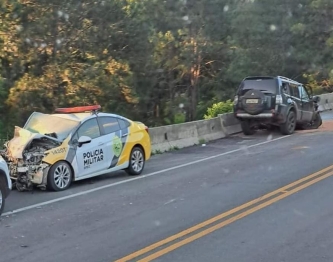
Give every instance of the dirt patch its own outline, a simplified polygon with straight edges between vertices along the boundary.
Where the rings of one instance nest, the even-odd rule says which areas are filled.
[[[322,122],[324,123],[317,129],[301,130],[296,131],[296,133],[306,133],[323,132],[333,132],[333,120],[327,120]]]

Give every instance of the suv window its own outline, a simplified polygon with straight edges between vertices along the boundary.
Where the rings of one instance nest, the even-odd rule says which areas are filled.
[[[105,134],[109,134],[117,131],[120,130],[120,126],[117,118],[113,117],[99,117],[99,121],[100,123],[103,127]]]
[[[301,99],[304,100],[308,100],[310,99],[308,94],[306,90],[303,86],[299,86],[299,90]]]
[[[101,135],[100,132],[99,126],[97,121],[96,118],[94,118],[88,120],[81,125],[73,138],[73,139],[77,139],[82,136],[87,136],[93,139],[98,137]]]
[[[284,82],[282,84],[282,92],[285,94],[290,95],[291,94],[290,91],[289,84]]]
[[[300,98],[300,94],[298,86],[297,86],[293,84],[288,85],[290,86],[290,92],[291,96],[298,98]]]
[[[258,90],[275,94],[277,93],[277,89],[278,83],[276,79],[272,79],[270,78],[268,79],[245,79],[241,84],[239,89],[239,93],[244,94],[248,91],[251,90]]]

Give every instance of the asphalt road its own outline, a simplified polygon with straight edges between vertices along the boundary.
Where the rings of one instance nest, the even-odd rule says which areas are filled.
[[[333,112],[326,112],[322,115],[326,121],[320,130],[302,131],[290,136],[282,136],[277,132],[262,131],[251,137],[239,135],[209,143],[205,146],[198,146],[155,156],[148,162],[143,176],[132,178],[120,172],[76,183],[71,189],[60,193],[53,193],[36,190],[32,194],[13,191],[8,199],[5,214],[0,220],[0,261],[90,261],[129,261],[123,258],[136,252],[130,261],[244,261],[248,262],[269,261],[333,261],[333,231],[332,208],[333,167],[309,177],[313,173],[332,165]]]

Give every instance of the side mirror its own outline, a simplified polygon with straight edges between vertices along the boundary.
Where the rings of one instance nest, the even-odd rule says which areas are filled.
[[[90,143],[92,139],[90,137],[86,136],[81,136],[78,140],[78,145],[80,148],[83,144],[87,144]]]
[[[320,96],[313,96],[312,98],[313,102],[317,103],[320,102],[321,99]]]

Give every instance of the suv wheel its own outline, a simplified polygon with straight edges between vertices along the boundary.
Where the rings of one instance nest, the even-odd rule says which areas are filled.
[[[286,122],[281,125],[280,128],[282,134],[287,135],[292,135],[290,134],[294,133],[296,126],[296,119],[294,111],[289,111],[288,115],[287,116]]]
[[[243,131],[244,135],[252,135],[256,132],[255,131],[253,127],[251,127],[251,122],[248,120],[242,120],[241,123],[242,133]]]

